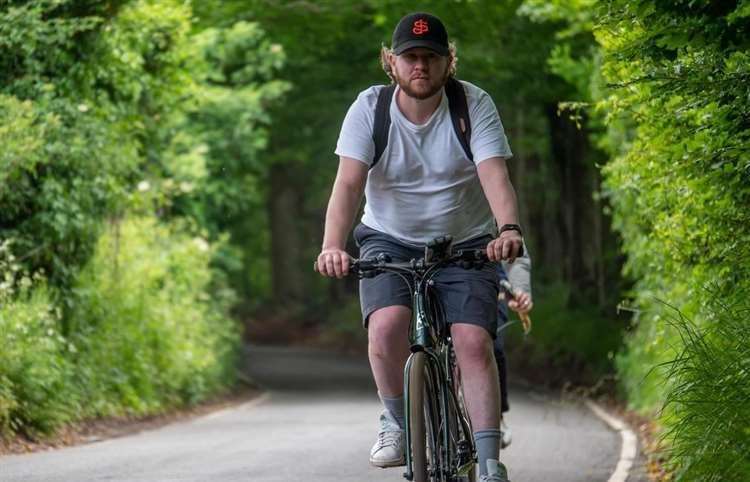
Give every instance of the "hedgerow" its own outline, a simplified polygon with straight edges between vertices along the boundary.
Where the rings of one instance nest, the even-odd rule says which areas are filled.
[[[227,314],[235,297],[226,282],[228,267],[241,272],[242,259],[213,214],[241,199],[234,215],[243,217],[262,195],[253,190],[242,200],[243,187],[256,183],[257,153],[265,147],[269,105],[287,89],[273,75],[283,62],[283,50],[269,42],[257,24],[246,22],[214,28],[196,28],[190,4],[179,1],[124,0],[120,1],[36,0],[4,3],[0,9],[0,295],[0,429],[5,437],[20,433],[36,436],[54,431],[65,423],[93,416],[140,415],[202,400],[232,385],[240,330]],[[221,174],[224,165],[233,167],[231,173]]]
[[[750,340],[750,321],[743,301],[750,290],[750,40],[750,13],[745,2],[627,1],[606,1],[595,32],[604,52],[603,74],[611,86],[609,97],[599,106],[608,110],[610,118],[625,118],[636,128],[627,136],[613,130],[614,138],[629,140],[617,147],[614,158],[605,168],[607,193],[614,209],[614,224],[621,234],[627,256],[626,271],[636,282],[633,298],[641,311],[626,349],[618,358],[618,366],[631,405],[643,411],[662,414],[678,480],[742,480],[748,465],[750,437],[750,404],[736,402],[747,398],[747,345]],[[675,317],[672,305],[682,314]]]

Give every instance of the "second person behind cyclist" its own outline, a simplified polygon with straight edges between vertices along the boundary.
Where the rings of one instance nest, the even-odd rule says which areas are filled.
[[[528,250],[524,244],[523,254],[516,259],[513,264],[504,262],[498,265],[498,275],[501,280],[508,280],[514,289],[513,298],[508,300],[503,290],[498,297],[498,322],[497,335],[494,341],[494,353],[497,365],[500,385],[501,403],[500,429],[502,434],[501,443],[501,448],[507,448],[512,443],[512,434],[506,419],[506,415],[510,408],[508,392],[508,367],[504,344],[505,332],[509,318],[508,313],[509,309],[519,314],[528,314],[533,307],[531,292],[531,260]]]

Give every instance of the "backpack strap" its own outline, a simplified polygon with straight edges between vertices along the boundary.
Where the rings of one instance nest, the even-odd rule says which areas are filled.
[[[471,133],[471,126],[465,90],[461,82],[453,77],[450,77],[446,83],[445,88],[446,94],[448,98],[450,113],[455,133],[469,160],[473,161],[473,154],[470,147]]]
[[[473,154],[470,147],[471,131],[471,126],[466,95],[463,85],[457,79],[450,77],[445,86],[446,95],[449,102],[449,108],[454,131],[461,145],[469,160],[473,161]],[[380,89],[375,110],[373,134],[372,138],[375,146],[375,153],[370,169],[374,167],[380,159],[388,143],[389,129],[391,124],[390,105],[397,85],[391,84]]]
[[[395,91],[396,85],[392,84],[380,89],[376,105],[374,118],[373,139],[375,147],[375,152],[373,160],[370,166],[370,170],[376,165],[383,153],[388,143],[389,129],[391,124],[390,109],[391,101]]]

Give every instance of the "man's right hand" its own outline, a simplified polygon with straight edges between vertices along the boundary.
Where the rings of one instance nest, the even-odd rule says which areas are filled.
[[[348,275],[351,258],[346,251],[339,249],[333,248],[331,249],[323,249],[319,255],[316,263],[315,268],[322,276],[341,278]]]

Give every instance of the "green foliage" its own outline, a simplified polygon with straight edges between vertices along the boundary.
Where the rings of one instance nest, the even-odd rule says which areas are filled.
[[[665,4],[659,8],[642,1],[642,9],[612,10],[597,33],[608,54],[603,70],[611,82],[628,87],[615,90],[607,103],[615,112],[631,114],[638,123],[635,139],[606,169],[608,190],[615,206],[615,225],[622,232],[628,254],[627,272],[638,279],[638,300],[657,296],[681,307],[693,306],[686,314],[692,318],[697,312],[697,304],[692,301],[710,280],[718,288],[718,295],[725,296],[742,288],[749,269],[750,213],[746,208],[750,200],[748,142],[750,130],[740,119],[749,108],[747,62],[736,62],[746,55],[747,43],[735,26],[726,25],[727,10],[695,7],[678,14]],[[679,42],[686,33],[696,32],[697,40],[687,45]],[[614,36],[610,32],[622,27],[627,34]],[[632,31],[622,26],[635,25]]]
[[[66,289],[80,267],[90,257],[103,217],[122,210],[130,180],[143,161],[141,153],[153,148],[146,133],[152,134],[160,113],[169,111],[183,90],[175,79],[176,65],[181,59],[164,39],[169,34],[186,36],[187,17],[144,2],[134,2],[113,18],[105,16],[114,12],[114,4],[98,6],[69,1],[38,1],[0,11],[0,27],[6,34],[0,50],[9,63],[2,86],[2,125],[11,125],[20,118],[30,129],[23,133],[15,129],[3,129],[1,142],[5,145],[25,146],[23,152],[15,148],[3,156],[0,178],[7,181],[0,185],[0,220],[4,238],[14,239],[13,248],[29,271],[44,270],[53,284]],[[134,34],[134,22],[142,27]],[[158,22],[167,13],[170,20]]]
[[[267,283],[240,247],[266,242],[264,231],[252,233],[262,187],[259,179],[266,166],[257,153],[267,145],[268,108],[287,88],[273,78],[285,54],[255,23],[230,24],[226,29],[194,30],[192,9],[186,2],[141,0],[123,1],[34,0],[27,2],[4,2],[0,8],[0,204],[0,342],[0,426],[5,434],[49,432],[65,422],[91,416],[152,413],[177,404],[194,403],[232,384],[239,329],[226,316],[235,299],[216,265],[257,278],[258,283]],[[246,223],[232,247],[225,232],[240,218]]]
[[[199,107],[190,113],[189,129],[202,137],[208,150],[208,172],[202,188],[208,198],[208,210],[205,214],[204,224],[215,225],[213,232],[237,224],[240,218],[260,209],[261,193],[259,178],[265,175],[267,166],[260,153],[268,143],[267,125],[271,121],[266,107],[274,104],[288,88],[288,83],[272,79],[285,60],[282,46],[269,42],[257,24],[239,22],[227,30],[207,29],[194,37],[207,64],[203,74],[206,87],[202,89]]]
[[[128,158],[126,144],[116,153],[113,133],[101,121],[88,115],[88,106],[84,103],[76,104],[67,100],[55,100],[44,106],[0,94],[0,122],[4,127],[0,131],[0,143],[8,147],[0,157],[0,225],[3,229],[3,238],[15,240],[12,247],[29,271],[44,270],[56,284],[66,285],[75,273],[76,268],[88,258],[98,231],[98,220],[117,204],[124,194],[120,179],[133,169],[133,160]]]
[[[0,268],[9,273],[16,273],[17,283],[12,283],[8,276],[0,286],[0,338],[4,348],[0,355],[0,423],[3,435],[19,433],[35,436],[53,431],[64,423],[90,417],[121,415],[140,415],[162,411],[170,407],[195,403],[231,386],[234,381],[239,333],[238,326],[226,314],[233,301],[232,291],[215,285],[215,277],[209,264],[216,248],[200,237],[189,236],[180,228],[159,223],[153,218],[132,218],[110,225],[98,242],[94,256],[76,278],[67,336],[60,333],[59,314],[42,284],[32,289],[32,279],[22,275],[19,265],[0,261]],[[13,260],[4,244],[6,259]]]
[[[245,297],[257,299],[267,294],[270,287],[268,256],[268,224],[265,202],[269,194],[266,182],[270,162],[267,155],[262,155],[269,141],[270,108],[279,104],[289,88],[289,82],[274,79],[285,60],[285,52],[281,45],[270,41],[258,24],[241,21],[225,29],[209,28],[195,35],[194,40],[204,65],[195,75],[202,85],[197,105],[186,118],[185,130],[201,141],[200,145],[205,151],[205,175],[196,184],[196,193],[190,200],[184,199],[176,209],[188,212],[207,228],[213,239],[223,232],[230,233],[230,242],[217,261],[231,276],[233,286]],[[180,172],[173,168],[175,180],[181,180]],[[170,164],[178,168],[182,162]]]
[[[208,266],[214,250],[203,238],[188,236],[176,228],[159,224],[152,218],[133,218],[111,226],[98,243],[96,255],[82,272],[75,286],[76,303],[70,318],[75,321],[71,328],[70,340],[76,348],[75,362],[77,383],[82,387],[85,404],[79,408],[86,417],[130,413],[137,414],[150,413],[174,405],[199,401],[233,382],[235,348],[238,344],[237,326],[225,316],[232,298],[221,297],[221,291],[209,297],[212,274]]]
[[[652,300],[648,304],[642,303],[638,306],[647,308],[634,318],[633,325],[637,328],[630,331],[625,339],[625,345],[616,356],[616,364],[620,385],[630,408],[654,417],[664,401],[664,385],[666,381],[664,373],[656,368],[675,358],[679,349],[679,337],[671,325],[664,322],[664,316],[661,312],[661,304]]]
[[[83,2],[72,0],[32,0],[25,2],[4,2],[0,9],[0,84],[4,92],[10,92],[22,98],[38,98],[59,87],[67,88],[72,86],[64,81],[69,79],[71,71],[75,71],[89,49],[107,14],[115,11],[122,2]]]
[[[750,471],[750,397],[750,334],[748,316],[750,311],[745,294],[739,292],[735,303],[720,302],[715,299],[707,304],[702,312],[702,328],[678,313],[671,314],[667,321],[680,336],[680,352],[665,368],[664,375],[675,385],[666,398],[669,427],[666,437],[670,439],[674,465],[679,480],[724,481],[744,481]]]
[[[48,432],[70,419],[67,405],[69,392],[65,382],[69,375],[71,366],[65,355],[67,345],[59,330],[58,318],[53,310],[53,305],[45,288],[39,287],[32,290],[22,290],[12,302],[0,306],[0,341],[4,349],[0,352],[0,436],[22,431],[27,433]]]
[[[607,193],[614,207],[614,224],[623,237],[623,247],[628,256],[625,271],[637,281],[632,297],[641,310],[634,332],[617,361],[632,405],[649,412],[670,401],[662,419],[669,431],[679,480],[739,480],[737,469],[747,469],[728,447],[747,448],[747,410],[733,401],[745,397],[747,352],[734,342],[747,339],[748,321],[743,312],[704,306],[703,299],[727,300],[728,306],[750,290],[750,209],[750,125],[746,122],[750,111],[750,40],[745,2],[697,2],[607,1],[595,31],[604,53],[602,71],[612,90],[598,108],[609,110],[612,140],[607,142],[615,159],[605,167]],[[675,319],[657,298],[679,308],[684,317]],[[668,372],[652,369],[666,362],[672,369]],[[635,125],[632,133],[623,132],[623,125]],[[728,449],[721,457],[717,447]]]
[[[0,246],[0,273],[4,273],[0,285],[0,344],[3,348],[0,352],[0,436],[11,434],[21,430],[30,433],[48,431],[68,420],[66,389],[65,380],[70,371],[70,363],[65,357],[67,346],[59,331],[59,314],[55,309],[45,286],[37,276],[32,277],[23,272],[9,248],[9,242],[5,241]],[[32,287],[35,281],[38,286]]]
[[[631,293],[636,315],[624,349],[615,357],[620,380],[631,407],[649,414],[659,414],[666,428],[679,480],[743,480],[739,474],[747,473],[748,414],[746,406],[747,395],[746,342],[750,322],[737,304],[749,290],[750,251],[750,126],[747,121],[750,108],[748,58],[750,51],[747,2],[636,1],[612,0],[601,2],[547,2],[526,0],[521,10],[533,19],[563,23],[549,66],[575,86],[583,103],[571,103],[574,108],[594,106],[584,114],[595,123],[595,144],[608,152],[612,159],[604,166],[605,184],[602,196],[612,205],[613,225],[622,237],[622,248],[627,257],[624,272],[636,283]],[[567,51],[572,38],[593,32],[600,48],[578,60]],[[675,318],[672,305],[685,314]]]
[[[288,88],[272,77],[284,60],[283,49],[267,40],[257,24],[239,23],[227,29],[210,29],[191,35],[191,10],[179,2],[134,1],[118,7],[116,15],[109,17],[97,8],[72,8],[76,2],[36,2],[0,13],[0,26],[8,34],[0,49],[12,63],[0,99],[1,142],[8,147],[0,160],[0,222],[6,238],[15,238],[13,248],[31,272],[43,268],[55,286],[67,287],[79,266],[89,258],[102,218],[124,211],[128,191],[144,178],[161,193],[153,206],[170,215],[191,215],[217,239],[222,231],[261,210],[262,187],[258,179],[266,169],[258,154],[267,144],[268,107]]]
[[[570,287],[562,283],[535,285],[534,290],[535,305],[531,315],[533,326],[532,332],[524,339],[520,326],[509,325],[506,329],[506,349],[511,353],[518,351],[518,356],[510,355],[521,365],[553,366],[557,369],[547,382],[559,383],[573,380],[577,384],[593,384],[613,372],[613,357],[622,343],[622,330],[612,326],[612,320],[603,321],[600,311],[593,305],[571,307],[568,302],[570,298]],[[511,320],[517,320],[517,316],[511,312]],[[550,379],[558,376],[558,380]],[[517,357],[524,357],[523,361]]]

